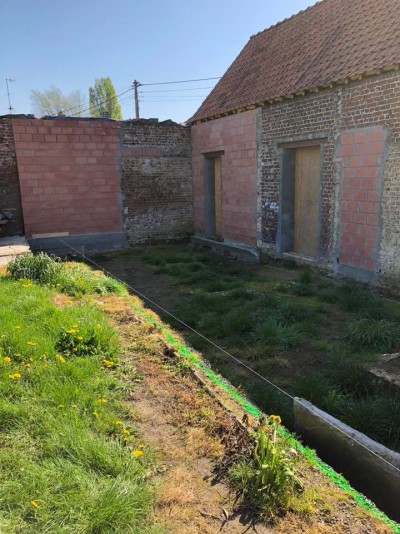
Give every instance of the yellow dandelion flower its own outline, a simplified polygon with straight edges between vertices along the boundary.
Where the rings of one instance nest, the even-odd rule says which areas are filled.
[[[96,324],[96,328],[101,328],[101,325],[100,324]]]
[[[33,362],[34,361],[32,357],[30,357],[29,360],[31,362]]]
[[[3,359],[4,364],[5,363],[9,363],[11,362],[11,358],[7,356],[6,355]]]
[[[78,324],[74,324],[73,323],[72,328],[78,328]]]
[[[143,453],[143,451],[138,449],[134,449],[136,450],[132,451],[132,454],[136,457],[140,457]]]
[[[16,373],[10,374],[8,375],[10,379],[17,379],[21,378],[22,375],[18,372],[14,372]]]
[[[96,410],[95,412],[94,410],[93,415],[95,418],[99,418],[99,414]]]
[[[66,333],[71,334],[75,333],[75,329],[73,328],[68,328],[70,329],[66,330]]]
[[[32,507],[37,508],[39,505],[37,500],[31,500],[30,503]]]
[[[143,449],[144,447],[143,443],[142,445],[141,443],[138,447],[139,449]]]
[[[116,422],[115,420],[115,425],[118,425],[116,426],[121,425],[124,423],[122,421],[118,420]]]
[[[30,341],[29,342],[28,340],[27,345],[32,346],[36,346],[36,342]]]
[[[114,366],[114,362],[106,359],[103,359],[103,364],[108,368],[109,368]]]
[[[271,423],[279,425],[280,423],[281,425],[281,417],[276,415],[270,415],[269,418],[271,422]]]
[[[57,354],[56,353],[56,357],[61,363],[65,363],[66,362],[65,357],[64,359],[61,355]]]
[[[77,336],[77,340],[82,341],[83,339],[83,337],[81,336]]]
[[[27,363],[23,366],[26,368],[30,368],[31,366],[31,364],[29,363]]]
[[[98,404],[103,404],[107,403],[107,399],[103,398],[101,398],[96,401]]]

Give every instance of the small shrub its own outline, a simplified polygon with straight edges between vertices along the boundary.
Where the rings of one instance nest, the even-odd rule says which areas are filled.
[[[385,351],[392,352],[400,348],[400,325],[384,319],[374,319],[362,318],[351,322],[348,326],[346,338],[354,348],[360,348],[369,349],[375,351]]]
[[[257,510],[261,517],[267,520],[273,519],[287,511],[290,501],[300,488],[294,472],[294,467],[298,460],[298,456],[295,450],[283,439],[278,439],[276,427],[280,422],[280,416],[269,416],[273,426],[272,436],[269,429],[262,425],[253,433],[254,447],[251,456],[240,461],[230,469],[228,473],[230,484],[243,499],[244,503]]]
[[[34,255],[31,253],[25,253],[16,257],[8,266],[8,271],[12,279],[28,279],[43,284],[47,284],[56,283],[59,274],[61,269],[61,264],[58,258],[54,256],[50,256],[42,252],[38,253],[40,254]]]

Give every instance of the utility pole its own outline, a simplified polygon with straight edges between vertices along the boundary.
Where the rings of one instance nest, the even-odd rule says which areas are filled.
[[[135,79],[133,84],[134,88],[134,92],[135,108],[135,118],[137,119],[141,118],[139,116],[139,103],[138,92],[138,88],[140,85],[140,83],[136,80]]]
[[[15,80],[7,78],[5,79],[6,81],[7,93],[8,97],[9,109],[10,114],[12,114],[13,109],[11,105],[10,95],[8,82],[14,82]]]

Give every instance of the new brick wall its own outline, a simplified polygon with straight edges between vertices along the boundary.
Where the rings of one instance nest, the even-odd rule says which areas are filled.
[[[20,195],[17,164],[15,150],[11,119],[8,117],[0,117],[0,212],[4,211],[12,213],[12,219],[5,225],[1,225],[0,236],[5,236],[18,235],[23,233],[23,222]]]
[[[256,244],[257,179],[257,129],[259,110],[254,110],[192,126],[193,182],[194,216],[195,232],[200,235],[204,234],[205,203],[204,194],[204,154],[223,151],[221,158],[222,204],[222,235],[224,239],[252,245]]]
[[[30,237],[39,234],[55,234],[59,233],[82,234],[113,232],[120,232],[122,228],[119,163],[120,153],[119,122],[96,120],[39,119],[16,118],[12,120],[17,158],[26,236]]]
[[[192,185],[190,129],[169,121],[159,123],[152,119],[121,122],[122,162],[122,188],[124,200],[124,224],[130,244],[176,240],[182,239],[190,235],[193,230]]]
[[[278,224],[281,154],[278,143],[307,140],[312,137],[324,137],[321,173],[321,196],[320,263],[331,268],[339,264],[369,270],[379,276],[382,284],[389,285],[398,284],[400,279],[400,202],[400,75],[398,70],[362,79],[328,89],[265,106],[262,110],[259,158],[261,202],[259,220],[261,238],[259,245],[274,251],[276,243]],[[347,180],[358,173],[379,172],[381,182],[373,194],[381,195],[381,213],[363,212],[366,216],[370,213],[370,220],[377,216],[378,224],[371,239],[381,239],[374,252],[368,251],[368,258],[355,260],[359,253],[349,254],[348,243],[341,243],[337,238],[347,235],[339,227],[346,222],[356,225],[353,229],[356,234],[365,230],[362,212],[356,217],[360,220],[344,221],[340,211],[340,202],[345,188],[343,200],[347,203],[351,187]],[[385,143],[380,139],[379,153],[369,154],[380,159],[374,168],[359,157],[369,156],[357,153],[358,134],[368,136],[371,129],[378,126],[385,134]],[[342,158],[340,151],[335,154],[336,147],[341,148],[343,132],[350,134],[346,146],[352,161]],[[378,147],[368,141],[361,150],[374,151]],[[364,185],[360,181],[357,185],[358,192],[353,194],[362,195]]]
[[[372,127],[367,129],[355,130],[350,130],[340,136],[336,156],[341,161],[342,171],[340,207],[340,218],[338,252],[339,263],[369,271],[378,272],[378,259],[380,232],[381,202],[381,188],[383,175],[381,171],[384,157],[385,139],[385,133],[382,127]]]

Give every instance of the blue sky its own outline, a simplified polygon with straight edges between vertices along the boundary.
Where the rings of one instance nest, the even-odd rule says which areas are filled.
[[[53,85],[59,87],[65,94],[78,89],[86,94],[96,78],[110,76],[118,93],[129,88],[134,79],[146,83],[216,77],[223,74],[253,34],[315,3],[315,0],[282,0],[275,2],[268,0],[113,0],[0,0],[0,19],[2,23],[0,38],[0,115],[8,113],[5,77],[16,79],[9,85],[14,113],[31,113],[30,94],[31,89],[45,90]],[[215,81],[193,82],[195,83],[140,87],[140,115],[145,118],[154,117],[182,122],[191,116],[211,89]],[[120,98],[124,119],[134,117],[133,95],[129,92]]]

